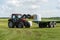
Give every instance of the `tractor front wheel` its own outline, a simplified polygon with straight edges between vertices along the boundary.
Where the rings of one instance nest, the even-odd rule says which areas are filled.
[[[14,28],[14,26],[13,22],[9,21],[8,24],[9,29],[10,28]]]

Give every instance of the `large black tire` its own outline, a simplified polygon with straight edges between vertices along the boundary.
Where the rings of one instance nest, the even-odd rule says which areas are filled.
[[[53,27],[54,28],[56,24],[56,22],[52,21],[48,24],[49,29],[50,28]]]
[[[52,25],[52,21],[48,23],[48,28],[50,28],[54,25]]]
[[[14,28],[14,26],[13,22],[9,21],[8,24],[9,29],[10,28]]]
[[[39,24],[39,28],[43,28],[47,27],[47,23],[43,22],[40,22]]]
[[[18,28],[23,28],[23,23],[21,22],[17,25],[15,26]]]
[[[43,28],[43,24],[41,23],[39,23],[39,28]]]
[[[54,20],[53,23],[53,28],[56,26],[56,22]]]
[[[25,22],[24,24],[25,28],[30,28],[30,23],[29,22]]]

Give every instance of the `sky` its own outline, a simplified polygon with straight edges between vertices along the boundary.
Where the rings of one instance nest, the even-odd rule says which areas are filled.
[[[60,0],[0,0],[0,17],[9,17],[11,14],[15,13],[26,14],[38,14],[42,16],[43,17],[60,17]]]

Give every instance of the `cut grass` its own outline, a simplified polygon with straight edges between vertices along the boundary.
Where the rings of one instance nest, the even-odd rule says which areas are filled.
[[[9,19],[2,19],[0,23],[0,40],[60,40],[60,23],[57,23],[57,26],[54,28],[38,28],[37,24],[33,23],[33,26],[30,28],[8,28],[8,27],[7,23],[8,24],[7,20]]]

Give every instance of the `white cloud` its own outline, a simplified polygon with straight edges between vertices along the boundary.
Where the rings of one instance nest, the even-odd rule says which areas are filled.
[[[37,5],[32,5],[32,9],[35,9],[41,7]]]
[[[58,15],[60,15],[59,12],[60,14],[60,10],[42,10],[44,11],[40,11],[40,12],[43,18],[44,17],[58,17]],[[60,16],[59,16],[59,17],[60,17]]]
[[[57,9],[60,9],[60,0],[58,0],[57,7]]]
[[[36,2],[38,0],[28,0],[26,1]]]
[[[8,0],[7,3],[8,4],[9,4],[19,7],[21,5],[19,0]]]
[[[43,2],[48,2],[48,0],[40,0]]]
[[[57,1],[60,2],[60,0]]]

